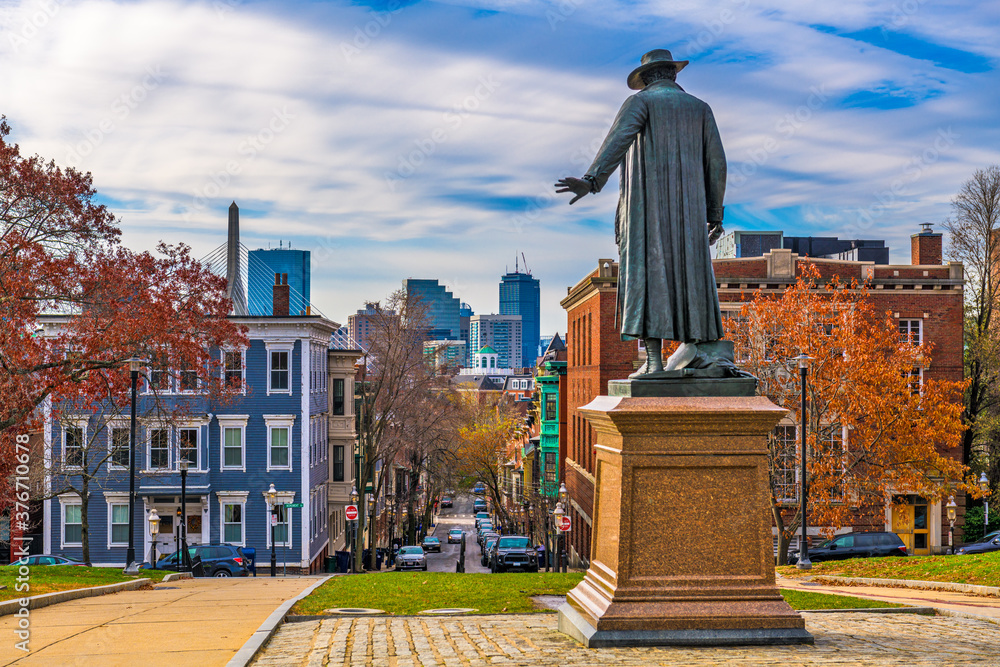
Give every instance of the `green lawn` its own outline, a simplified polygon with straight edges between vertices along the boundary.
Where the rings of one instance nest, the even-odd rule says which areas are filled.
[[[66,566],[43,566],[31,567],[27,578],[28,590],[17,591],[18,580],[19,574],[18,565],[0,566],[0,586],[7,587],[0,590],[0,601],[8,600],[54,592],[111,584],[141,578],[151,578],[155,581],[159,581],[169,572],[143,570],[139,577],[125,575],[117,568]]]
[[[434,608],[475,608],[480,613],[524,613],[550,611],[546,608],[539,608],[530,598],[537,595],[563,595],[581,581],[583,573],[511,573],[499,575],[483,574],[430,573],[391,573],[334,577],[293,607],[292,614],[323,614],[327,608],[376,608],[391,614],[407,615]],[[851,597],[783,590],[782,594],[794,609],[862,608],[902,606]]]
[[[794,565],[776,568],[779,574],[788,577],[827,575],[834,576],[950,582],[992,586],[1000,586],[1000,551],[983,554],[927,556],[896,558],[862,558],[814,563],[812,569],[807,571],[798,570]]]

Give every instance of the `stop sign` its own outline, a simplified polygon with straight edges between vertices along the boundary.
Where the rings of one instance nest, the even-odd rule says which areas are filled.
[[[345,511],[345,516],[347,520],[353,521],[358,518],[358,510],[356,505],[347,505]]]
[[[560,531],[567,532],[571,530],[571,519],[569,515],[564,515],[561,519],[558,527]]]

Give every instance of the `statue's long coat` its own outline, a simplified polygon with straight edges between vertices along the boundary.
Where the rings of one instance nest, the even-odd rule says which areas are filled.
[[[727,162],[711,108],[669,80],[656,81],[626,100],[587,175],[594,178],[596,190],[602,188],[613,171],[621,165],[619,203],[616,218],[616,232],[620,255],[618,287],[618,321],[623,338],[656,338],[688,342],[717,340],[723,337],[722,321],[707,235],[707,221],[722,221]]]

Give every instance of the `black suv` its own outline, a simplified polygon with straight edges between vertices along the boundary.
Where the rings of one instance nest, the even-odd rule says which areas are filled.
[[[531,543],[530,538],[522,536],[502,536],[494,544],[489,557],[489,565],[493,573],[504,572],[510,570],[521,570],[533,572],[539,572],[537,552]]]
[[[229,545],[211,544],[190,546],[188,550],[190,557],[192,571],[201,576],[221,577],[242,576],[248,576],[247,560],[240,547]],[[175,571],[181,570],[178,551],[163,556],[157,561],[156,569]],[[152,569],[150,565],[144,563],[141,567],[145,569]]]
[[[815,547],[809,547],[809,557],[811,561],[839,560],[858,557],[908,556],[906,546],[898,535],[892,532],[865,532],[863,533],[850,533],[837,536]],[[798,560],[798,552],[789,557],[789,564],[796,564]]]

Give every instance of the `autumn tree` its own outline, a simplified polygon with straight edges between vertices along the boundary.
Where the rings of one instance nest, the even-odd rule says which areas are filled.
[[[94,411],[107,402],[119,407],[129,400],[130,381],[127,360],[135,356],[149,360],[149,367],[163,371],[182,369],[207,391],[218,383],[219,347],[246,345],[245,335],[226,318],[230,308],[223,281],[192,257],[187,246],[159,245],[157,253],[137,253],[122,246],[116,219],[106,207],[95,203],[91,175],[60,167],[37,156],[23,158],[17,145],[6,142],[11,128],[0,118],[0,322],[0,467],[0,479],[8,486],[0,491],[0,497],[11,498],[13,440],[19,434],[38,429],[44,416],[56,422],[67,415]]]
[[[979,463],[986,468],[991,488],[996,489],[1000,483],[1000,203],[1000,166],[993,165],[977,171],[965,182],[952,202],[953,216],[944,223],[950,238],[947,256],[963,263],[966,274],[965,289],[965,374],[969,381],[965,394],[964,420],[968,427],[963,439],[963,456],[966,464]]]
[[[946,453],[960,451],[963,428],[961,420],[963,383],[923,377],[917,370],[931,364],[932,347],[903,340],[891,314],[876,311],[862,286],[842,284],[835,280],[822,284],[815,268],[809,264],[798,280],[777,297],[757,293],[727,324],[727,336],[734,340],[738,363],[760,379],[758,392],[798,416],[800,412],[800,380],[794,357],[804,354],[810,357],[807,403],[807,482],[810,524],[837,527],[849,525],[854,511],[881,511],[891,494],[917,494],[934,500],[967,488],[966,467]],[[778,531],[778,563],[785,564],[790,540],[801,523],[796,450],[799,437],[781,438],[778,431],[770,441],[771,508]]]

